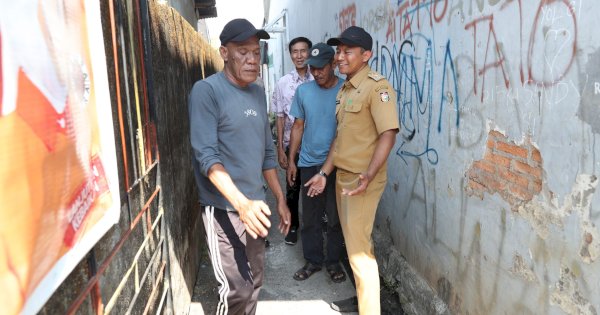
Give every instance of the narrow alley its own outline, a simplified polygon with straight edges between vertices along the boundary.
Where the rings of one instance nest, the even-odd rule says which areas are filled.
[[[339,283],[333,283],[324,271],[318,272],[305,281],[297,281],[292,278],[293,273],[305,262],[302,256],[302,245],[301,240],[295,245],[291,246],[284,243],[283,236],[275,229],[271,229],[268,239],[271,245],[266,249],[266,262],[264,285],[259,296],[257,315],[284,314],[294,315],[313,314],[340,314],[330,308],[329,303],[333,301],[343,299],[356,294],[349,280]],[[205,254],[202,258],[189,314],[215,314],[217,298],[217,283],[214,277],[210,261]],[[269,192],[267,200],[270,208],[275,210],[275,201]],[[275,211],[271,221],[278,222],[278,216]],[[281,172],[281,181],[283,184],[283,172]]]
[[[600,311],[600,194],[596,194],[600,176],[600,40],[600,3],[588,0],[238,0],[0,0],[0,293],[0,315],[105,314],[215,314],[218,285],[210,261],[199,199],[214,192],[202,192],[209,170],[197,178],[199,154],[191,139],[211,135],[213,125],[236,126],[231,147],[244,154],[231,164],[262,201],[261,170],[270,184],[276,183],[273,164],[285,165],[291,141],[282,127],[307,128],[303,110],[292,115],[278,108],[280,81],[291,104],[295,90],[314,80],[309,106],[328,109],[312,130],[328,144],[335,143],[333,163],[315,162],[313,174],[323,183],[336,169],[349,177],[356,195],[366,196],[367,186],[376,187],[368,202],[343,200],[335,209],[346,216],[344,231],[353,253],[353,266],[368,265],[362,279],[373,279],[375,260],[379,272],[382,315],[514,314],[597,315]],[[293,274],[305,264],[301,242],[288,246],[275,226],[270,228],[264,285],[258,296],[257,314],[338,314],[329,303],[357,294],[350,279],[335,284],[326,271],[304,266],[306,281],[293,280]],[[216,104],[215,96],[230,96],[228,92],[215,93],[212,86],[192,94],[194,83],[211,77],[228,79],[238,99]],[[226,76],[237,63],[224,60],[230,57],[252,65],[241,85]],[[252,44],[252,53],[226,45],[241,35]],[[245,25],[221,38],[226,22],[245,17]],[[274,136],[276,162],[269,154],[269,122]],[[250,278],[247,263],[236,265],[244,281]],[[237,206],[258,205],[237,194]],[[361,307],[377,300],[361,293]],[[225,113],[240,119],[235,123],[217,115]],[[349,198],[338,181],[338,198]],[[277,167],[280,183],[285,191],[282,167]],[[292,40],[298,39],[304,49],[293,49]],[[339,138],[365,140],[340,144]],[[266,203],[276,209],[270,191]],[[315,184],[313,194],[326,189]],[[254,157],[250,167],[239,166]],[[271,222],[278,222],[275,210]]]

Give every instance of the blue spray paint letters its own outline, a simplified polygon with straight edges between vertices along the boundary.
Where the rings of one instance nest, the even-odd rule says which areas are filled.
[[[371,68],[378,70],[382,75],[386,77],[395,90],[398,96],[399,118],[404,136],[404,139],[396,153],[407,164],[406,157],[418,158],[425,156],[431,165],[436,165],[439,161],[438,153],[431,141],[435,133],[431,132],[433,127],[437,129],[437,134],[441,134],[442,126],[442,119],[445,104],[454,104],[456,114],[456,127],[460,124],[458,90],[456,72],[450,46],[450,39],[446,43],[443,56],[443,67],[435,66],[434,58],[435,54],[433,40],[418,32],[402,43],[399,50],[395,44],[390,47],[376,43],[376,49],[370,63]],[[413,140],[414,136],[420,134],[426,134],[424,146]],[[435,80],[437,71],[438,75],[441,70],[441,82]],[[420,52],[415,48],[423,47]],[[433,104],[440,104],[437,108]]]

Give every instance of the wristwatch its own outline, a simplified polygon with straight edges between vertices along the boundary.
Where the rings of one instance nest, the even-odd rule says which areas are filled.
[[[326,178],[327,178],[328,175],[322,170],[319,170],[318,174]]]

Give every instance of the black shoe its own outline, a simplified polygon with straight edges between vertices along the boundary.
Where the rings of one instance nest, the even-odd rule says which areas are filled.
[[[331,308],[336,311],[341,312],[358,312],[358,301],[356,296],[350,298],[338,301],[335,301],[330,304]]]
[[[266,248],[270,247],[270,243],[268,239],[265,238],[265,248]]]
[[[295,245],[297,242],[297,232],[296,228],[291,228],[285,238],[285,243],[289,245]]]

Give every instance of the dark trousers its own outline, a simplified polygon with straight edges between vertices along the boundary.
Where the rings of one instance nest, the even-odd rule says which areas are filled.
[[[202,212],[202,216],[206,232],[207,241],[214,273],[219,285],[219,300],[216,314],[243,314],[254,315],[256,310],[258,295],[263,282],[265,251],[265,242],[263,238],[254,239],[247,235],[244,225],[241,221],[237,212],[231,212],[209,206],[204,206]]]
[[[343,236],[337,211],[335,189],[335,171],[329,175],[325,189],[322,193],[314,197],[307,196],[307,192],[304,184],[312,177],[319,172],[322,166],[301,167],[302,198],[303,211],[301,236],[303,249],[303,253],[305,260],[319,266],[324,262],[328,266],[339,262],[342,251]],[[323,252],[323,221],[322,219],[324,211],[328,217],[326,239],[327,237],[326,256]]]
[[[290,229],[295,228],[296,230],[299,226],[299,203],[300,185],[300,181],[301,171],[298,167],[298,172],[293,186],[290,186],[286,179],[286,203],[290,211],[291,217],[291,222]],[[295,158],[295,164],[297,165],[299,157],[298,153]],[[287,157],[289,152],[287,147],[285,153]]]

